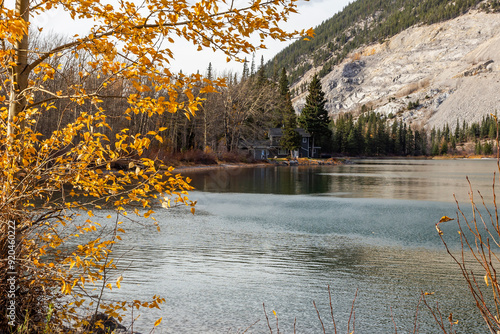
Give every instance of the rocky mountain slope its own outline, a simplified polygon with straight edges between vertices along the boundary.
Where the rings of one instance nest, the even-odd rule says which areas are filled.
[[[381,44],[376,44],[361,48],[352,53],[321,80],[328,101],[327,107],[333,116],[342,112],[358,112],[371,109],[392,118],[401,118],[406,122],[415,126],[441,127],[446,123],[455,124],[457,120],[466,122],[479,121],[483,116],[500,110],[500,13],[487,13],[474,10],[452,20],[430,25],[422,25],[411,27]],[[317,67],[310,70],[292,88],[297,87],[310,80],[311,76],[322,68]],[[294,99],[295,109],[300,111],[305,101],[306,91]]]

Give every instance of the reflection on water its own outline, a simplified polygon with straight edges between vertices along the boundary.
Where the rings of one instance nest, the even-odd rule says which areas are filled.
[[[496,166],[496,160],[465,160],[355,160],[353,164],[334,166],[298,166],[294,167],[276,166],[234,169],[220,169],[194,173],[193,185],[199,190],[211,192],[260,193],[287,194],[323,194],[348,198],[386,198],[454,202],[453,193],[462,202],[468,201],[469,186],[466,177],[470,179],[475,190],[480,190],[487,199],[491,199],[491,187]]]
[[[446,318],[451,311],[459,321],[459,332],[482,333],[486,331],[470,299],[457,267],[444,251],[434,227],[435,222],[443,215],[454,216],[457,208],[448,198],[451,189],[467,192],[467,186],[461,186],[466,174],[481,187],[488,187],[495,163],[481,161],[453,163],[449,161],[363,161],[358,165],[306,167],[274,167],[212,171],[192,175],[197,190],[190,197],[199,201],[196,216],[179,207],[169,211],[158,207],[156,216],[163,228],[159,234],[153,227],[130,225],[123,247],[115,252],[122,257],[120,267],[130,266],[119,296],[128,299],[146,299],[154,294],[159,294],[168,300],[162,310],[147,310],[137,323],[145,333],[157,317],[164,317],[159,333],[235,333],[260,320],[248,333],[269,333],[262,306],[264,302],[269,315],[275,309],[279,317],[280,331],[293,332],[293,322],[297,318],[297,333],[323,333],[312,300],[316,302],[328,332],[333,332],[329,314],[327,286],[332,286],[334,311],[340,332],[344,332],[355,291],[359,289],[356,313],[356,333],[394,333],[391,309],[399,332],[411,332],[420,291],[436,293],[428,299],[433,303],[437,301]],[[419,333],[438,333],[428,313],[422,306],[419,310]],[[456,228],[452,223],[442,224],[443,231],[454,248],[458,246]]]

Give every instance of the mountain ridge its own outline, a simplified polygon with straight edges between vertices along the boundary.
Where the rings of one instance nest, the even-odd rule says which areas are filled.
[[[348,53],[341,62],[325,72],[321,82],[327,98],[327,108],[332,116],[345,112],[358,112],[370,110],[383,114],[390,118],[398,118],[417,127],[442,127],[445,123],[454,124],[456,120],[469,122],[478,121],[486,114],[495,113],[500,103],[500,13],[487,13],[483,10],[473,9],[453,19],[431,24],[418,24],[404,30],[382,42],[361,46]],[[301,92],[301,88],[309,81],[313,74],[321,71],[325,64],[309,68],[290,88],[301,93],[296,95],[293,100],[295,109],[300,112],[307,92]]]

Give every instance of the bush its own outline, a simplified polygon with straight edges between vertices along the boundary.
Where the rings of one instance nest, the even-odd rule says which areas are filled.
[[[229,163],[248,163],[255,162],[255,161],[252,157],[248,155],[235,152],[223,152],[223,153],[218,154],[219,160]]]
[[[179,160],[184,162],[188,162],[196,164],[204,164],[206,165],[217,164],[217,158],[215,154],[211,153],[207,153],[201,150],[189,150],[179,154],[180,155]]]

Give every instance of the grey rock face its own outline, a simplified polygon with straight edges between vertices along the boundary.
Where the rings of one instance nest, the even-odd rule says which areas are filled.
[[[362,70],[366,64],[365,63],[364,61],[353,61],[355,62],[348,63],[343,66],[342,75],[343,77],[348,78],[353,78],[357,76]]]
[[[493,113],[500,108],[500,28],[500,14],[488,14],[480,12],[471,12],[455,19],[432,25],[423,25],[409,28],[382,44],[371,45],[355,51],[356,57],[348,59],[336,67],[322,79],[323,87],[327,101],[327,107],[333,116],[340,112],[359,111],[363,105],[370,106],[374,111],[387,115],[392,114],[410,123],[440,127],[446,123],[465,120],[467,122],[478,121],[486,114]],[[297,111],[304,102],[306,92],[293,100]],[[419,100],[421,107],[411,111],[407,110],[408,103]],[[320,69],[313,69],[305,78],[309,78],[313,72]]]

